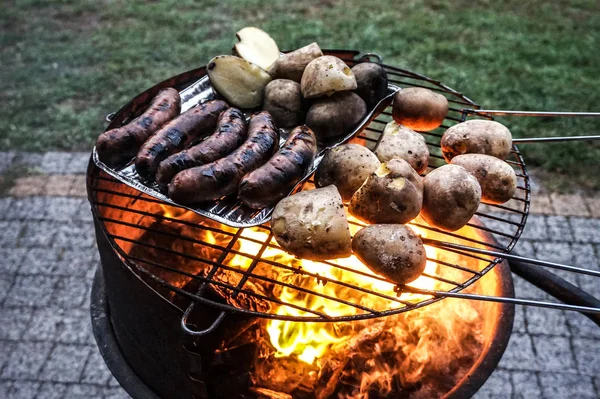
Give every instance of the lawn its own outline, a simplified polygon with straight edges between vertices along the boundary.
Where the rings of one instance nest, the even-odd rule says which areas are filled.
[[[30,1],[3,1],[0,19],[0,126],[0,150],[17,149],[32,151],[59,150],[89,150],[105,125],[104,116],[117,109],[140,91],[163,79],[206,63],[212,56],[230,52],[235,31],[247,25],[259,26],[269,32],[283,49],[293,49],[317,40],[322,48],[352,48],[381,54],[387,63],[410,69],[440,80],[489,109],[600,111],[600,3],[596,0],[562,1],[384,1],[380,0],[322,1],[176,1],[129,2],[121,1]],[[553,144],[530,144],[522,147],[527,162],[538,169],[550,188],[600,190],[600,141]],[[600,119],[517,118],[500,118],[517,137],[600,134]]]

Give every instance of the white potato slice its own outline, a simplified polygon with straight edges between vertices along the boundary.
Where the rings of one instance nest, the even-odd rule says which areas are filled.
[[[208,64],[207,69],[209,78],[211,83],[216,90],[221,95],[228,101],[230,105],[242,108],[254,108],[260,106],[263,102],[265,87],[271,80],[271,76],[261,68],[239,57],[227,55],[214,57]]]
[[[272,65],[280,56],[280,52],[276,43],[272,37],[261,29],[254,27],[246,27],[236,33],[239,42],[235,46],[236,52],[244,59],[258,66],[264,70],[268,70]]]

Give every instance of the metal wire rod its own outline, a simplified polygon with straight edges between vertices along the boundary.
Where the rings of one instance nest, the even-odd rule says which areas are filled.
[[[577,141],[594,140],[600,140],[600,135],[593,135],[591,136],[575,136],[553,137],[547,137],[525,138],[513,138],[511,142],[521,144],[526,143],[549,142]]]
[[[493,302],[509,303],[517,305],[523,305],[541,307],[562,310],[576,311],[584,313],[589,313],[600,314],[600,308],[565,304],[540,301],[516,298],[491,296],[485,295],[456,292],[444,292],[433,290],[422,289],[408,286],[402,286],[403,291],[408,292],[434,296],[437,297],[446,297]]]
[[[500,110],[488,110],[478,109],[464,108],[462,111],[469,114],[488,115],[511,116],[521,116],[544,117],[550,117],[554,116],[559,117],[600,117],[600,112],[555,112],[533,111],[522,111]]]
[[[486,255],[494,256],[510,260],[516,260],[538,265],[572,272],[590,275],[596,277],[600,277],[600,271],[596,271],[552,262],[529,258],[518,255],[470,247],[462,245],[425,238],[422,238],[423,243],[429,245],[456,249],[464,251],[468,251]]]

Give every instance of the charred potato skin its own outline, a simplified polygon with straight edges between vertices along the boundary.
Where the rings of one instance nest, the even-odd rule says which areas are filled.
[[[313,60],[319,57],[323,56],[323,54],[317,43],[313,43],[291,52],[285,54],[277,59],[267,72],[274,78],[272,79],[288,79],[300,83],[306,66]]]
[[[465,154],[454,157],[450,163],[461,166],[477,179],[481,187],[482,196],[481,202],[489,204],[501,204],[510,200],[515,193],[517,185],[517,178],[515,172],[512,167],[505,162],[493,156],[481,154]]]
[[[407,226],[399,224],[389,224],[387,225],[370,225],[358,231],[354,236],[352,242],[352,249],[357,258],[374,272],[383,276],[397,284],[406,284],[418,278],[426,268],[426,252],[420,237]]]
[[[352,69],[354,75],[357,83],[357,88],[353,91],[366,102],[367,107],[372,108],[381,100],[386,96],[388,87],[388,80],[386,71],[381,65],[371,62],[366,62],[355,65]]]
[[[104,132],[98,137],[96,144],[96,149],[99,159],[109,167],[115,167],[132,159],[136,155],[140,148],[148,138],[165,124],[180,114],[181,107],[179,92],[172,88],[167,88],[162,90],[155,96],[147,110],[134,120],[121,127]]]
[[[305,125],[295,128],[279,151],[264,165],[244,176],[239,185],[238,196],[243,203],[253,209],[261,209],[273,205],[286,196],[303,177],[312,165],[317,149],[316,135]]]
[[[313,129],[320,143],[328,143],[347,134],[353,130],[367,113],[367,108],[365,102],[357,95],[348,91],[343,91],[315,101],[308,111],[306,118],[306,125]]]
[[[455,231],[466,225],[478,208],[481,196],[481,188],[476,178],[470,174],[461,166],[449,164],[439,167],[424,177],[423,203],[421,215],[431,226],[446,231]]]
[[[386,125],[381,141],[375,150],[375,153],[381,162],[386,162],[392,159],[397,158],[403,159],[409,163],[417,173],[424,173],[428,166],[430,153],[425,138],[420,134],[404,126],[398,125],[396,122],[392,121]]]
[[[366,223],[377,224],[402,224],[410,222],[418,215],[422,207],[423,195],[423,184],[421,178],[407,162],[401,159],[394,159],[383,164],[375,171],[369,177],[356,193],[352,196],[348,209],[349,213]]]
[[[443,155],[448,163],[456,156],[469,153],[476,153],[488,155],[504,160],[509,156],[512,146],[512,136],[509,130],[503,125],[494,121],[473,119],[465,122],[462,122],[447,129],[443,135],[440,143]]]
[[[344,63],[341,59],[330,55],[325,55],[311,61],[306,67],[302,76],[301,83],[301,88],[304,98],[311,98],[330,95],[336,92],[351,90],[355,90],[357,86],[356,80],[349,66]]]
[[[285,79],[276,79],[268,83],[265,89],[265,97],[263,109],[271,114],[276,125],[281,128],[298,126],[302,124],[304,120],[306,112],[304,99],[301,92],[300,84],[291,80]]]
[[[374,153],[364,146],[356,144],[345,144],[331,149],[326,153],[315,174],[315,183],[317,187],[324,187],[332,184],[337,187],[344,202],[349,201],[354,193],[358,190],[369,176],[372,173],[376,170],[380,163]]]
[[[275,207],[272,215],[271,228],[277,243],[286,251],[298,257],[316,261],[349,257],[352,252],[351,235],[340,195],[334,185],[307,191],[303,191],[283,199]]]
[[[440,126],[448,113],[448,101],[444,96],[427,89],[414,87],[403,89],[397,92],[394,97],[392,108],[393,119],[399,124],[418,131],[430,131]]]

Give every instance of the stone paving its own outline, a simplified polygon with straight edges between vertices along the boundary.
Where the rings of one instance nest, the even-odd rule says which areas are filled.
[[[0,398],[128,398],[126,394],[109,372],[100,356],[91,331],[89,308],[91,281],[99,262],[89,208],[85,195],[85,170],[89,157],[88,153],[54,153],[36,154],[0,152],[0,186],[5,190],[0,199]],[[600,328],[579,313],[517,306],[515,322],[509,345],[497,369],[475,397],[480,398],[600,398]],[[554,195],[533,197],[532,212],[522,238],[516,249],[520,254],[600,270],[600,204],[597,199]],[[558,272],[562,276],[600,299],[600,285],[595,277]],[[516,297],[544,300],[553,300],[547,294],[515,276]]]

